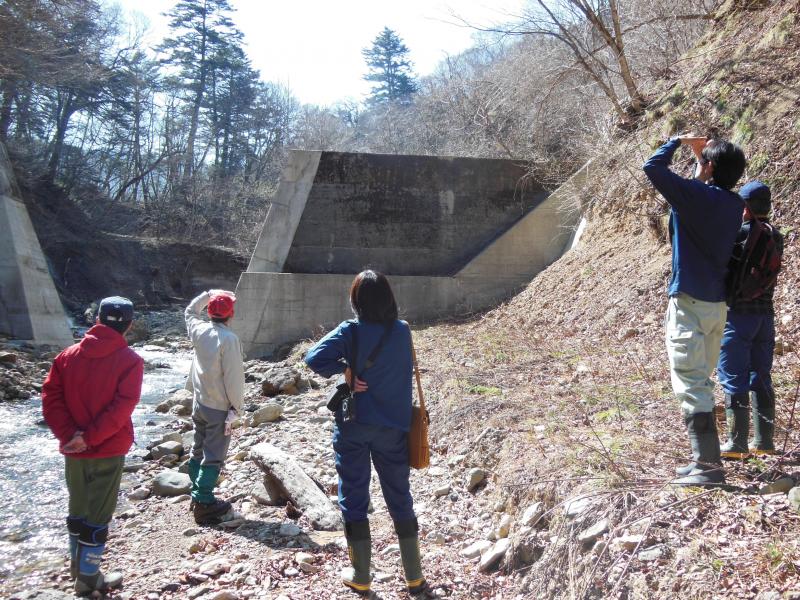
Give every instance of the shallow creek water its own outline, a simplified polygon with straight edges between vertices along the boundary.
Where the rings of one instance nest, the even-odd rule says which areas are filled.
[[[32,570],[61,565],[67,549],[66,517],[67,497],[63,476],[63,461],[56,441],[42,421],[41,400],[38,396],[24,402],[0,403],[0,578],[21,577]],[[191,354],[184,352],[171,352],[152,346],[134,349],[148,362],[171,365],[169,369],[159,368],[145,372],[141,400],[134,413],[135,444],[128,455],[144,454],[147,444],[164,432],[162,425],[174,417],[155,413],[153,408],[172,391],[183,386],[191,361]]]

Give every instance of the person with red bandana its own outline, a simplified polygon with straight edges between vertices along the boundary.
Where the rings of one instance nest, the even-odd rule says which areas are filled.
[[[231,509],[231,503],[215,498],[214,489],[226,457],[230,440],[229,424],[232,417],[241,413],[244,393],[244,378],[243,355],[239,338],[227,325],[234,315],[235,295],[230,291],[212,290],[195,297],[184,312],[188,335],[195,351],[187,386],[193,393],[194,444],[188,465],[191,482],[191,507],[196,523],[203,525],[218,524]],[[203,320],[202,313],[205,308],[210,321]]]
[[[131,301],[121,297],[111,297],[101,300],[95,325],[88,330],[80,343],[68,347],[56,357],[42,388],[42,410],[45,421],[59,442],[59,448],[65,459],[65,476],[69,497],[67,524],[70,542],[70,572],[77,595],[101,593],[122,583],[122,573],[102,574],[100,566],[108,536],[108,527],[116,507],[125,458],[135,438],[131,416],[140,398],[143,375],[143,359],[129,347],[124,335],[132,325],[134,313]]]

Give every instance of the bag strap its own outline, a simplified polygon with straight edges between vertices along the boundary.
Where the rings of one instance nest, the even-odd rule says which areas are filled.
[[[420,408],[424,415],[426,412],[423,390],[422,389],[421,381],[417,358],[413,341],[413,335],[409,331],[410,335],[413,367],[417,386],[417,391]]]
[[[364,366],[355,376],[360,377],[367,370],[373,366],[381,350],[390,336],[394,323],[387,323],[381,337],[373,350],[367,359]],[[357,339],[357,326],[354,332],[354,339]],[[353,343],[356,350],[356,358],[357,356],[357,344]],[[355,373],[356,370],[353,367],[350,371]]]

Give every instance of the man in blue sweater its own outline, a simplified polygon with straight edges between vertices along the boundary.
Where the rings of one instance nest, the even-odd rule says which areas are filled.
[[[648,178],[671,206],[669,228],[672,247],[672,275],[668,290],[669,300],[666,318],[666,342],[670,363],[672,388],[681,403],[693,455],[692,463],[677,471],[682,477],[673,483],[682,485],[719,485],[726,481],[720,460],[720,448],[714,416],[714,384],[710,377],[718,359],[727,310],[725,282],[728,264],[740,226],[744,202],[732,190],[744,172],[746,161],[741,148],[727,141],[693,136],[681,136],[667,141],[642,167]],[[669,169],[674,152],[682,145],[690,146],[697,160],[695,178],[686,180]]]

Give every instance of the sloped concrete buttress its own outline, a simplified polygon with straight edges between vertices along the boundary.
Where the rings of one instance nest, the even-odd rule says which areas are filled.
[[[249,272],[281,272],[291,247],[297,227],[301,218],[316,175],[322,152],[292,151],[281,178],[277,192],[271,203],[260,235],[247,270]]]
[[[48,269],[46,261],[25,205],[13,196],[16,187],[4,147],[0,143],[0,332],[16,338],[63,348],[73,343],[73,337],[61,302]]]

